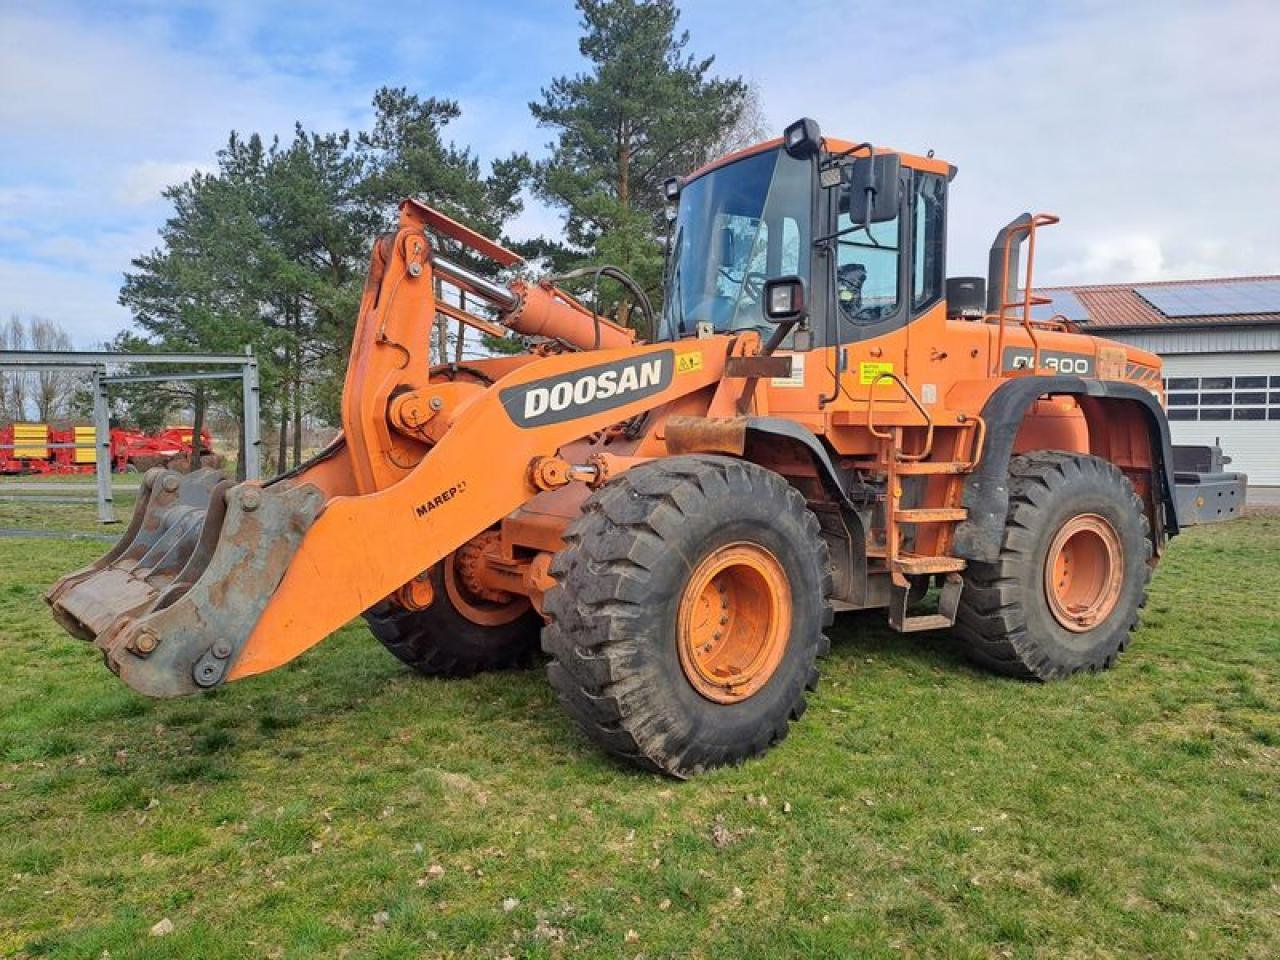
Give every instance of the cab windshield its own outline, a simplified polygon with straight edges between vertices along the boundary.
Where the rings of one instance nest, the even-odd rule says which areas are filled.
[[[810,240],[811,165],[778,149],[758,153],[714,170],[686,184],[681,191],[665,285],[663,320],[660,339],[675,339],[696,333],[699,323],[709,323],[716,332],[772,328],[761,307],[764,282],[769,279],[792,274],[808,277]]]

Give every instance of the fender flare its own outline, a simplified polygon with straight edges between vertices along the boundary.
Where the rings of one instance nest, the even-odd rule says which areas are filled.
[[[850,489],[850,481],[835,465],[828,449],[814,432],[803,425],[789,419],[773,417],[739,416],[727,418],[676,416],[666,420],[665,437],[669,455],[692,453],[721,453],[741,458],[745,456],[748,437],[769,437],[786,440],[800,445],[811,458],[824,487],[839,502],[855,510],[858,500],[866,499],[855,489]]]
[[[806,427],[792,420],[774,417],[747,417],[745,425],[746,433],[771,436],[794,441],[802,445],[811,456],[825,486],[847,507],[856,510],[855,491],[851,491],[847,480],[835,465],[828,450],[814,433]]]
[[[1154,458],[1153,494],[1157,507],[1163,507],[1163,532],[1170,537],[1179,533],[1170,434],[1167,416],[1153,393],[1132,383],[1063,376],[1026,376],[1008,380],[991,394],[980,413],[986,422],[986,442],[978,465],[965,481],[962,501],[970,516],[957,526],[953,549],[956,555],[972,561],[995,563],[1001,548],[1009,503],[1008,472],[1018,428],[1035,399],[1045,395],[1067,395],[1135,402],[1144,413]]]

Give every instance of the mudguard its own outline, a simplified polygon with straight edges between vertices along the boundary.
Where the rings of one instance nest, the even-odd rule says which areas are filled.
[[[1163,535],[1171,537],[1180,532],[1168,420],[1154,393],[1132,383],[1063,376],[1026,376],[1009,379],[993,392],[980,411],[987,425],[987,438],[980,462],[965,482],[962,505],[969,511],[968,518],[957,526],[953,550],[956,555],[971,561],[994,563],[999,556],[1009,503],[1008,471],[1019,426],[1035,399],[1047,395],[1067,395],[1133,402],[1144,412],[1154,457],[1153,496],[1162,511]]]

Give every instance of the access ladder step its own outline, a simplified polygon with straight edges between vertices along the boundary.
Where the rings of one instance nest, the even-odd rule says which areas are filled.
[[[906,575],[920,575],[959,572],[966,568],[966,561],[962,559],[953,557],[916,555],[906,554],[898,557],[894,564],[896,570]]]
[[[894,629],[900,632],[917,632],[921,631],[947,629],[954,625],[954,621],[940,614],[922,614],[924,615],[907,616],[897,623],[891,623]]]
[[[973,463],[962,461],[910,461],[896,460],[893,465],[893,472],[899,475],[955,475],[969,473],[973,468]],[[852,469],[873,472],[886,472],[890,467],[882,460],[857,460],[849,462]]]
[[[916,523],[943,523],[967,520],[968,514],[967,508],[921,508],[899,509],[894,511],[894,518],[897,522]]]
[[[894,472],[899,475],[958,475],[970,472],[973,467],[972,463],[961,461],[904,461],[894,464]]]
[[[892,590],[889,619],[891,627],[899,632],[914,632],[949,628],[954,625],[964,582],[958,572],[949,572],[946,578],[939,596],[937,612],[911,615],[907,611],[910,590],[904,587],[896,587]]]

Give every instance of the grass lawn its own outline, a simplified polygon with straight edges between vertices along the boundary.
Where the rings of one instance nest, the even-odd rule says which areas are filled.
[[[7,476],[0,478],[0,528],[29,530],[91,533],[118,532],[133,514],[136,490],[141,479],[137,474],[112,474],[112,498],[117,519],[121,521],[121,527],[100,527],[97,523],[97,510],[95,489],[96,477],[92,474]],[[0,540],[0,556],[19,555],[25,548],[10,545],[7,540]],[[41,498],[59,496],[78,499],[84,502],[50,503]]]
[[[944,635],[894,636],[874,616],[838,619],[820,690],[788,740],[761,760],[682,784],[618,767],[586,744],[558,708],[539,669],[451,683],[412,677],[355,624],[284,669],[196,699],[155,703],[132,693],[101,667],[94,649],[59,632],[39,597],[55,576],[98,555],[102,543],[0,539],[0,956],[73,958],[454,957],[1067,957],[1280,957],[1280,514],[1261,514],[1223,527],[1194,530],[1174,542],[1155,579],[1144,628],[1114,671],[1046,687],[993,678],[965,665]],[[0,526],[18,526],[15,509],[3,504]],[[167,917],[173,932],[153,937],[149,928]]]

